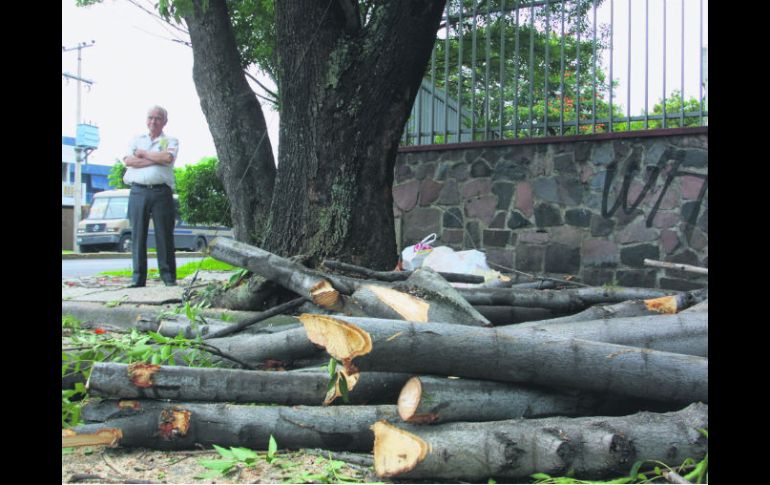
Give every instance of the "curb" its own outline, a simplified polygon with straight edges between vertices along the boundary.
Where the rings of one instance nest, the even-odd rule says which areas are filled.
[[[131,253],[107,252],[100,252],[98,253],[82,253],[62,254],[62,260],[87,259],[131,259],[132,257]],[[199,252],[175,252],[175,258],[191,258],[207,256],[207,254]],[[148,253],[148,258],[154,259],[158,258],[156,253]]]

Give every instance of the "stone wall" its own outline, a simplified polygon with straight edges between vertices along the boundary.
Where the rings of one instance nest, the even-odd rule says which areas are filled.
[[[508,143],[466,144],[456,147],[413,147],[401,149],[396,164],[393,194],[399,248],[413,244],[432,232],[440,236],[435,245],[445,245],[457,249],[482,249],[491,263],[526,272],[578,276],[583,283],[685,289],[704,287],[708,278],[680,271],[649,268],[642,264],[646,258],[708,267],[708,128],[674,129],[627,134],[606,134],[544,140],[522,140]]]

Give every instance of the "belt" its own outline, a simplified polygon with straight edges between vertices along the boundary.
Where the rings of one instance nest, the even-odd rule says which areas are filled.
[[[146,184],[132,183],[131,185],[132,187],[136,187],[148,189],[167,187],[167,185],[163,183],[159,184]]]

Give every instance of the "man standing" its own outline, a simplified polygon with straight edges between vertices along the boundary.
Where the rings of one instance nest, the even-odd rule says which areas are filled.
[[[176,268],[174,238],[175,210],[173,191],[175,185],[173,167],[178,151],[178,139],[163,134],[163,129],[168,120],[167,111],[158,105],[149,110],[147,117],[148,134],[136,136],[131,143],[127,154],[123,159],[127,169],[124,176],[124,182],[130,186],[128,213],[132,228],[132,263],[133,267],[132,282],[128,287],[145,287],[147,275],[147,240],[150,217],[152,218],[155,234],[159,272],[162,280],[166,286],[176,286]]]

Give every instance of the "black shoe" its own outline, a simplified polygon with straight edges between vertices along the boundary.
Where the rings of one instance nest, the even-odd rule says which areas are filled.
[[[177,283],[172,281],[170,282],[164,282],[165,286],[168,287],[172,287],[177,286]]]
[[[130,288],[134,288],[145,287],[145,284],[143,283],[139,283],[133,282],[126,287]]]

